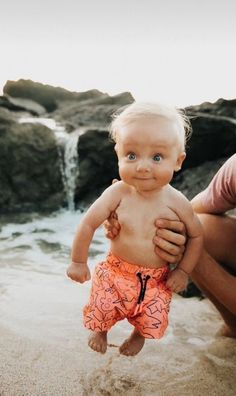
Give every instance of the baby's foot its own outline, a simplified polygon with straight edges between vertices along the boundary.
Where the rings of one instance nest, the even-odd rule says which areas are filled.
[[[88,344],[90,347],[92,349],[103,354],[106,352],[107,348],[107,331],[102,331],[104,332],[91,332],[91,333],[88,340]]]
[[[139,353],[143,347],[143,346],[145,342],[145,338],[135,329],[134,329],[129,338],[126,340],[124,342],[120,347],[119,350],[121,354],[128,356],[133,356]]]

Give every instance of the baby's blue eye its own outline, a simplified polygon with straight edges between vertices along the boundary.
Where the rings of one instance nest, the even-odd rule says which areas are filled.
[[[134,153],[129,153],[127,157],[128,157],[129,160],[134,161],[136,158],[136,154]]]
[[[156,162],[160,162],[162,160],[162,156],[159,154],[157,154],[153,156],[153,160]]]

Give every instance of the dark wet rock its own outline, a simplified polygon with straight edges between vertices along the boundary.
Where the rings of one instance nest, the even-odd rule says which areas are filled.
[[[193,130],[191,138],[187,146],[187,157],[183,165],[183,169],[197,166],[206,161],[211,161],[216,160],[222,157],[228,157],[235,153],[236,149],[236,119],[223,116],[214,115],[195,112],[192,109],[191,113],[187,112],[187,114],[190,118]]]
[[[9,127],[15,122],[17,121],[17,116],[11,111],[8,110],[10,109],[2,108],[0,106],[0,135],[5,132],[5,130]]]
[[[177,174],[171,184],[176,188],[182,192],[188,199],[192,199],[196,194],[205,189],[215,174],[227,159],[227,158],[221,158],[214,161],[208,161],[196,167],[184,170],[183,172]]]
[[[66,129],[69,131],[76,129],[79,127],[86,128],[107,128],[111,121],[111,115],[119,108],[132,103],[135,100],[129,92],[125,92],[114,96],[106,96],[95,98],[85,101],[79,103],[70,101],[66,102],[60,103],[59,107],[52,115],[55,119],[57,121],[65,125]]]
[[[205,102],[199,105],[186,107],[187,114],[188,113],[197,113],[195,112],[205,113],[233,118],[236,119],[236,99],[231,100],[227,100],[222,98],[219,98],[215,103]]]
[[[46,113],[46,109],[35,101],[29,99],[19,98],[13,98],[7,95],[3,96],[0,96],[0,107],[6,108],[12,111],[20,112],[25,111],[35,116],[41,116]]]
[[[37,124],[20,124],[8,118],[8,113],[5,114],[0,111],[0,167],[1,171],[0,176],[0,212],[26,211],[41,210],[54,210],[59,208],[62,204],[64,199],[64,195],[55,137],[52,131],[43,125]]]
[[[17,111],[23,110],[23,104],[36,103],[36,107],[42,108],[37,102],[43,105],[50,111],[59,108],[51,114],[55,120],[59,121],[71,131],[80,127],[83,133],[78,147],[80,172],[75,195],[77,200],[84,195],[89,196],[93,199],[95,195],[111,182],[113,175],[111,168],[117,169],[116,158],[113,148],[113,144],[108,137],[107,127],[111,120],[111,114],[120,107],[133,102],[132,94],[125,92],[111,97],[96,90],[79,93],[67,91],[61,88],[52,87],[26,80],[20,80],[16,82],[8,81],[4,88],[5,95],[2,99],[3,107],[0,106],[0,132],[2,143],[0,150],[3,154],[0,160],[2,171],[0,177],[0,187],[2,191],[0,195],[0,203],[2,212],[56,209],[64,204],[64,189],[60,173],[59,158],[54,135],[50,130],[39,124],[20,124],[16,122],[19,117]],[[14,157],[10,162],[10,155]]]
[[[79,128],[81,132],[78,146],[79,162],[79,174],[76,185],[75,198],[77,205],[81,205],[81,201],[91,201],[118,176],[117,158],[114,149],[114,144],[109,137],[108,128],[111,120],[111,116],[117,109],[133,102],[133,97],[128,91],[114,96],[110,96],[96,90],[79,93],[26,80],[7,81],[4,89],[4,93],[11,96],[8,109],[0,105],[0,156],[1,173],[0,178],[0,203],[2,211],[11,210],[37,210],[48,208],[57,208],[64,203],[64,192],[59,167],[59,159],[55,139],[51,131],[41,125],[26,124],[22,125],[17,124],[16,106],[26,100],[37,102],[46,108],[52,118],[66,126],[68,132]],[[193,106],[186,108],[186,113],[191,119],[193,133],[187,149],[187,157],[184,163],[183,170],[174,177],[173,185],[190,198],[205,187],[224,160],[236,151],[236,100],[228,100],[221,99],[214,103],[204,103],[198,106]]]
[[[98,191],[100,192],[105,187],[111,184],[113,178],[118,177],[117,158],[114,149],[114,142],[109,138],[109,134],[107,130],[102,130],[92,129],[83,134],[80,138],[78,146],[79,164],[79,174],[75,196],[75,201],[79,202],[81,199],[97,195]]]
[[[29,80],[21,79],[17,81],[7,81],[3,89],[4,94],[10,95],[11,97],[24,98],[33,100],[45,107],[48,112],[54,111],[58,106],[58,102],[63,101],[70,100],[81,101],[105,95],[101,92],[95,89],[80,93],[68,91],[68,90],[58,87],[47,85]]]

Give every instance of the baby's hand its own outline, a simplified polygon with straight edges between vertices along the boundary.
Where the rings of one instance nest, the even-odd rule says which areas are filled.
[[[72,261],[70,265],[67,270],[67,276],[73,280],[80,283],[84,283],[86,281],[90,280],[91,277],[89,268],[88,267],[86,263],[76,263]]]
[[[176,270],[171,271],[168,277],[166,284],[166,286],[172,290],[173,292],[178,293],[186,289],[186,288],[188,284],[188,274],[186,273],[182,270],[178,268],[174,269]]]

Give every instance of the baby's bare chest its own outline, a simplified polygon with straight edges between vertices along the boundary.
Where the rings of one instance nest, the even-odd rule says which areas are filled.
[[[155,228],[154,224],[155,220],[159,218],[163,218],[173,220],[179,219],[175,211],[172,207],[172,205],[164,199],[156,200],[143,200],[138,198],[130,197],[125,197],[121,202],[117,210],[118,219],[121,226],[121,231],[128,233],[132,233],[138,234],[142,233],[142,235],[148,237],[149,232],[152,236]]]

